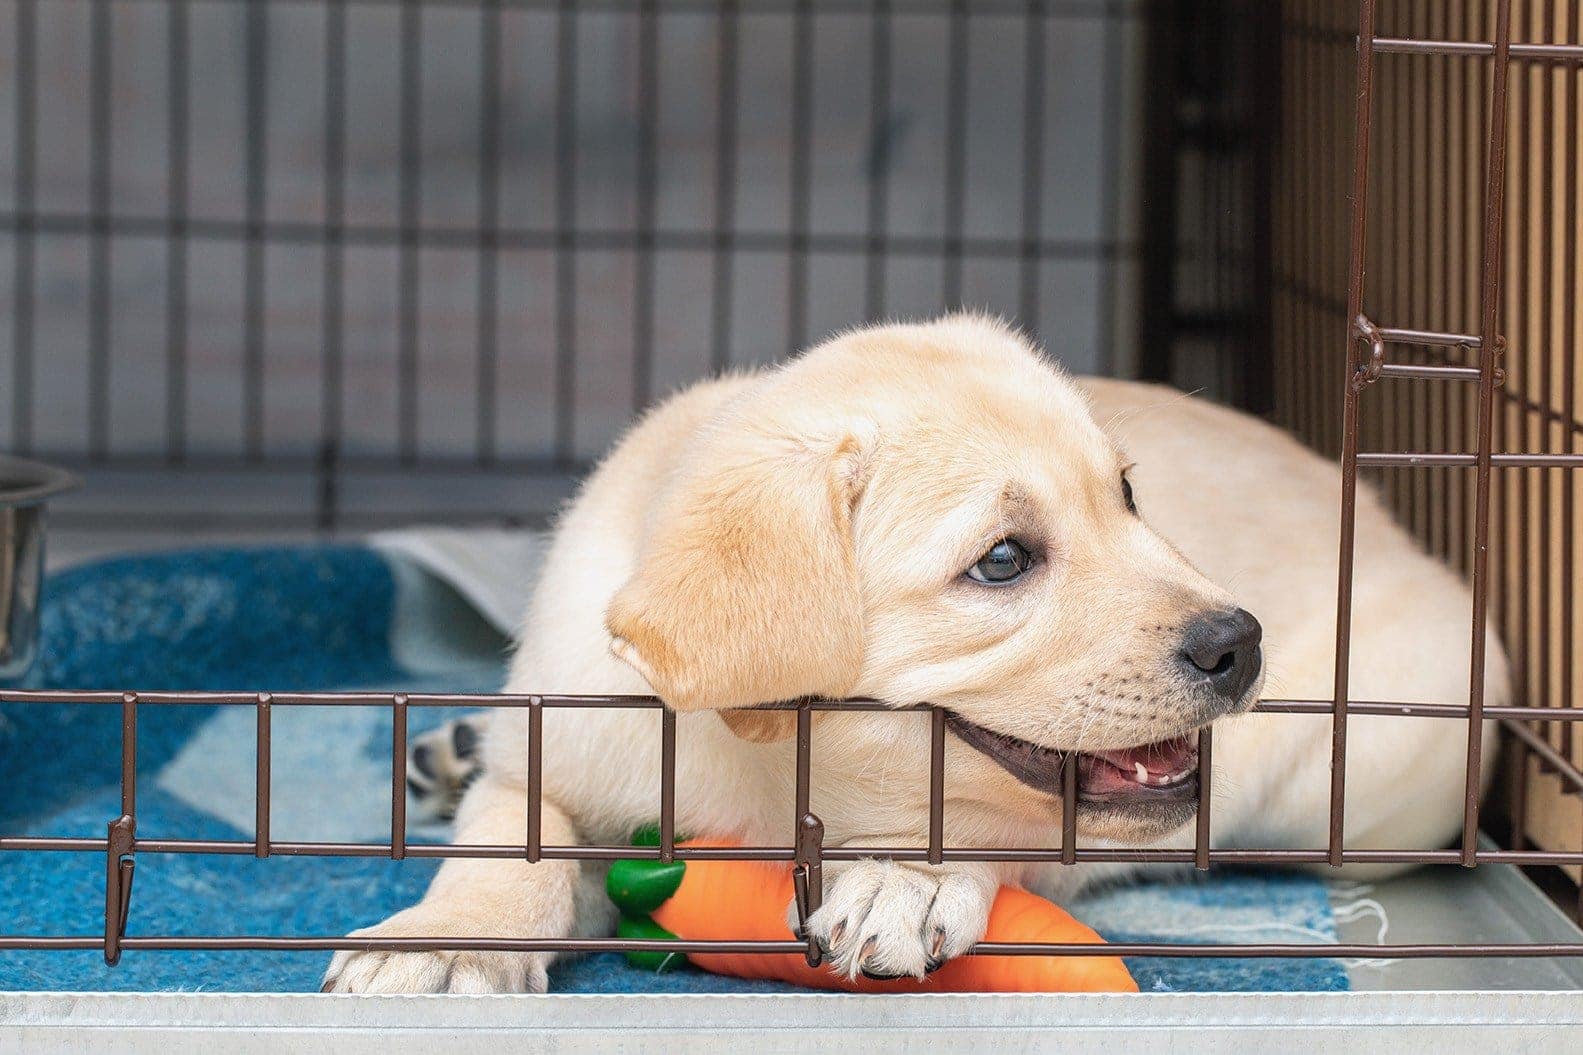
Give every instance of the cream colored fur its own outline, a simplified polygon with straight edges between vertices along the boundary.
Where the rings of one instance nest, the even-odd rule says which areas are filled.
[[[510,691],[661,694],[678,712],[678,830],[783,845],[791,837],[794,756],[783,717],[718,710],[810,694],[935,702],[1000,732],[1061,749],[1119,749],[1178,735],[1199,725],[1194,707],[1167,672],[1181,625],[1196,613],[1239,603],[1265,626],[1266,698],[1327,699],[1332,691],[1339,479],[1333,466],[1257,419],[1156,386],[1066,377],[998,322],[958,315],[931,324],[876,327],[844,334],[780,369],[701,384],[669,400],[631,429],[563,515],[511,669]],[[915,975],[979,939],[996,884],[1022,883],[1058,898],[1124,866],[907,865],[867,861],[828,871],[826,905],[810,924],[839,970]],[[1468,688],[1469,593],[1457,577],[1420,551],[1367,490],[1359,498],[1351,698],[1464,703]],[[1243,714],[1216,723],[1213,829],[1215,846],[1321,848],[1327,831],[1330,725],[1327,717]],[[544,842],[620,843],[657,813],[660,718],[651,711],[547,710],[544,719]],[[1456,721],[1353,717],[1348,762],[1347,833],[1349,847],[1435,847],[1460,825],[1466,728]],[[833,846],[921,845],[926,831],[927,723],[922,715],[822,715],[815,721],[813,803]],[[588,875],[571,862],[448,861],[421,903],[360,934],[554,937],[608,931],[612,921]],[[947,747],[947,843],[965,846],[1056,845],[1061,808],[952,736]],[[544,991],[549,956],[481,953],[337,954],[327,986],[344,991]],[[463,843],[521,843],[526,805],[523,715],[509,710],[494,717],[483,746],[484,773],[462,800],[456,840]],[[985,589],[962,575],[991,544],[1009,535],[1037,542],[1042,558],[1018,587]],[[1190,845],[1190,835],[1108,817],[1079,831],[1084,844]],[[1505,659],[1492,642],[1488,700],[1506,701]],[[1128,464],[1143,520],[1126,511],[1119,480]]]

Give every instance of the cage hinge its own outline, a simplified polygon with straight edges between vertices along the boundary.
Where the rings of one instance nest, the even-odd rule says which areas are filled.
[[[1351,383],[1353,390],[1358,391],[1378,380],[1384,368],[1386,352],[1384,336],[1379,327],[1365,315],[1359,314],[1353,322],[1352,337],[1354,344],[1363,345],[1366,355],[1354,362]]]
[[[799,818],[794,849],[795,863],[793,878],[798,917],[798,934],[807,940],[806,961],[810,967],[817,967],[822,961],[822,952],[817,942],[808,929],[808,919],[822,905],[822,845],[824,830],[822,821],[810,812]]]
[[[108,824],[104,949],[106,965],[115,966],[121,957],[121,944],[127,928],[134,871],[135,821],[131,815],[124,815]]]

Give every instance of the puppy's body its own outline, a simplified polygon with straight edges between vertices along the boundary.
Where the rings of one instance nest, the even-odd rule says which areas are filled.
[[[1265,624],[1268,698],[1327,699],[1332,691],[1339,479],[1333,467],[1260,421],[1159,387],[1113,381],[1069,382],[1032,357],[1014,336],[983,320],[956,318],[926,327],[895,327],[845,336],[787,370],[704,383],[670,400],[635,427],[589,481],[559,523],[509,677],[509,691],[589,694],[660,693],[677,708],[677,830],[785,845],[793,826],[794,754],[778,715],[728,723],[710,709],[816,692],[942,703],[999,734],[1066,750],[1101,751],[1174,736],[1216,716],[1186,695],[1155,662],[1194,613],[1235,599]],[[832,493],[852,483],[850,550],[820,551],[786,575],[805,579],[817,624],[789,627],[811,662],[788,672],[776,620],[797,622],[800,582],[787,583],[768,622],[752,611],[720,627],[706,608],[758,601],[710,592],[757,573],[733,565],[654,568],[694,558],[662,549],[677,516],[722,517],[715,503],[735,495],[730,477],[784,455],[786,429],[797,430],[789,458],[833,458]],[[1351,698],[1461,702],[1467,697],[1468,591],[1450,572],[1421,553],[1368,491],[1359,497]],[[825,908],[812,926],[841,970],[916,974],[977,941],[995,885],[1017,881],[1058,897],[1115,868],[964,864],[931,869],[868,861],[831,875]],[[1321,716],[1234,715],[1243,703],[1220,702],[1215,740],[1213,833],[1217,846],[1322,847],[1328,825],[1330,720]],[[654,711],[547,709],[544,715],[544,842],[618,843],[657,815],[660,718]],[[922,715],[820,715],[815,722],[812,810],[824,820],[828,846],[921,845],[926,829],[928,730]],[[1348,846],[1438,846],[1457,828],[1466,731],[1462,723],[1358,717],[1349,723]],[[424,901],[368,933],[546,936],[608,930],[611,920],[572,862],[449,862]],[[1047,597],[983,590],[927,571],[972,511],[952,501],[979,490],[973,468],[989,460],[1008,524],[1050,521],[1041,574],[1092,577],[1079,597],[1093,608],[1045,629]],[[947,844],[966,846],[1052,845],[1060,836],[1060,801],[952,735],[947,752]],[[496,954],[340,954],[329,983],[350,990],[542,990],[547,958]],[[497,711],[483,744],[483,775],[462,802],[457,842],[520,842],[525,808],[525,717]],[[1084,841],[1188,845],[1190,828],[1099,806],[1079,819]],[[1144,521],[1204,575],[1131,525],[1105,482],[1113,456],[1095,421],[1124,448]],[[759,496],[726,537],[752,550],[755,510],[780,499]],[[831,626],[858,605],[858,656]],[[1504,700],[1504,660],[1493,646],[1488,699]],[[732,461],[765,430],[780,446]],[[864,588],[843,593],[825,577],[855,573]],[[778,510],[777,536],[803,531],[794,515]],[[742,637],[757,638],[764,652],[730,658]],[[730,669],[701,675],[688,666],[714,662]],[[683,655],[701,635],[702,660]],[[1116,537],[1089,549],[1087,534]]]

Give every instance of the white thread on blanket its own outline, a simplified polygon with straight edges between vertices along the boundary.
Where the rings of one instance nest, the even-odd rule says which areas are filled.
[[[1163,935],[1173,937],[1181,937],[1238,933],[1280,932],[1296,934],[1313,939],[1315,943],[1324,943],[1333,940],[1331,935],[1317,929],[1294,924],[1276,921],[1242,924],[1214,924],[1157,932]]]
[[[1373,891],[1374,885],[1351,881],[1335,881],[1330,886],[1333,901],[1332,914],[1337,923],[1348,923],[1372,918],[1378,920],[1378,929],[1373,944],[1384,945],[1389,929],[1388,915],[1382,903],[1375,899],[1365,896]],[[1381,968],[1397,963],[1396,959],[1359,957],[1355,958],[1345,958],[1341,961],[1349,968]]]

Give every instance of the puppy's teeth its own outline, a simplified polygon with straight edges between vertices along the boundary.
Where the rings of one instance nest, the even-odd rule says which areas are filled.
[[[1149,772],[1145,764],[1139,762],[1135,762],[1136,781],[1142,784],[1149,784]]]

